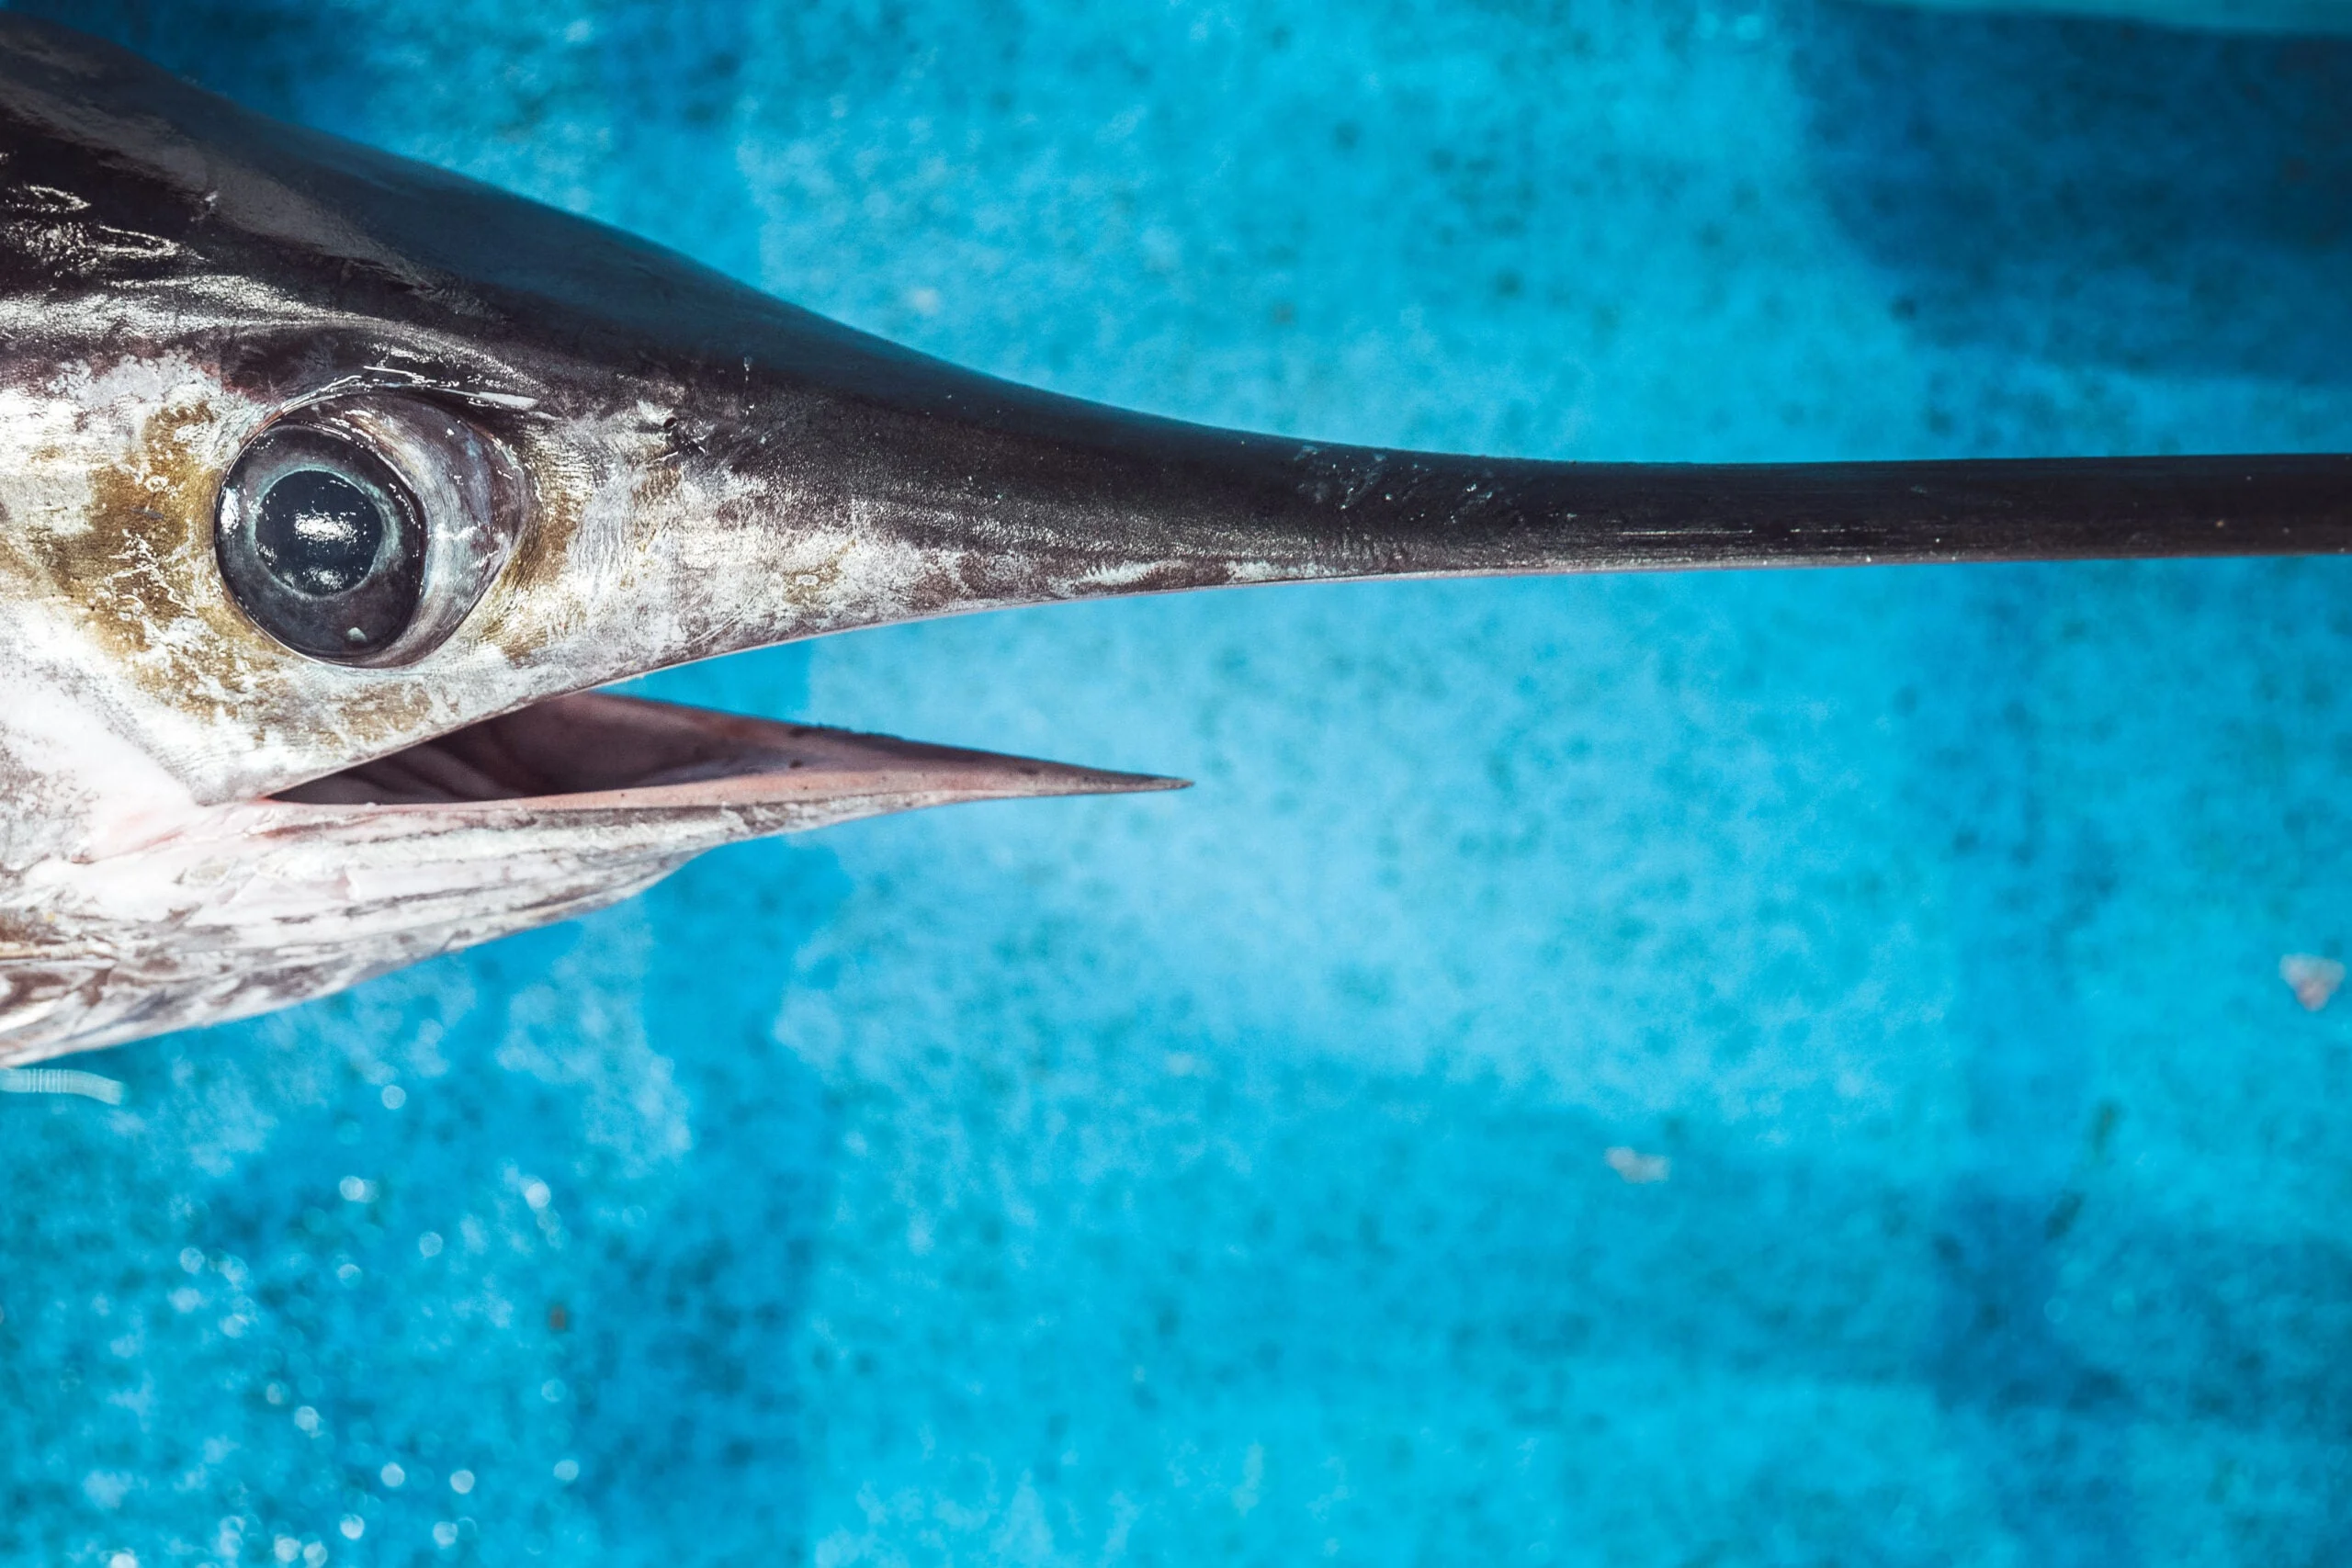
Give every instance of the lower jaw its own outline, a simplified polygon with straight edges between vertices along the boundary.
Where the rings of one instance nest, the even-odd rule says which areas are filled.
[[[510,802],[574,809],[639,803],[669,807],[738,805],[764,798],[815,804],[831,795],[906,797],[906,805],[1028,796],[1136,792],[1178,787],[1182,782],[907,741],[888,737],[767,720],[597,692],[558,696],[277,793],[273,799],[291,804],[335,807],[448,807]]]

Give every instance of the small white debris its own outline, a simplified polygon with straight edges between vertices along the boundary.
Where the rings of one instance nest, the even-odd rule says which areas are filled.
[[[446,1550],[456,1545],[458,1535],[458,1528],[453,1521],[438,1521],[433,1528],[432,1535],[436,1546]]]
[[[348,1540],[358,1540],[365,1532],[366,1525],[364,1518],[356,1515],[345,1515],[339,1520],[339,1531]]]
[[[448,1483],[452,1491],[461,1495],[469,1494],[474,1487],[476,1478],[470,1470],[461,1469],[452,1472],[448,1479]]]
[[[440,1254],[444,1247],[444,1238],[436,1233],[427,1232],[420,1235],[417,1245],[422,1257],[431,1258]]]
[[[378,1194],[375,1182],[355,1176],[346,1176],[339,1181],[338,1190],[344,1201],[355,1203],[372,1201]]]
[[[120,1105],[125,1089],[121,1082],[91,1073],[67,1069],[0,1067],[0,1093],[74,1095],[97,1100],[109,1105]]]
[[[535,1211],[545,1211],[551,1201],[551,1190],[545,1182],[537,1179],[530,1179],[522,1187],[522,1194],[529,1207]]]
[[[406,1474],[404,1469],[398,1462],[387,1462],[379,1472],[379,1479],[388,1489],[398,1489],[405,1483]]]
[[[2344,981],[2346,971],[2342,963],[2314,954],[2292,953],[2281,958],[2278,967],[2279,976],[2292,989],[2297,999],[2307,1010],[2315,1012],[2324,1008]]]
[[[565,1458],[555,1462],[552,1471],[553,1476],[560,1483],[568,1484],[576,1480],[580,1472],[580,1466],[574,1459]]]
[[[1629,1146],[1619,1145],[1607,1149],[1604,1154],[1605,1162],[1628,1184],[1650,1184],[1667,1180],[1670,1173],[1670,1158],[1661,1155],[1645,1155]]]

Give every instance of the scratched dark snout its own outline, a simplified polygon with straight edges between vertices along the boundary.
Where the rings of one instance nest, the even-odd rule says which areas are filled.
[[[27,1059],[284,1004],[424,956],[625,897],[716,843],[916,807],[1012,796],[1160,789],[1172,782],[642,704],[590,689],[672,664],[860,626],[1063,600],[1313,580],[1739,566],[2332,552],[2352,547],[2352,457],[2261,456],[1711,468],[1541,463],[1341,447],[1182,424],[1059,398],[956,369],[804,312],[620,233],[434,170],[249,114],[111,48],[33,21],[0,17],[1,427],[0,670],[16,695],[0,721],[0,760],[21,783],[0,874],[0,1061]]]

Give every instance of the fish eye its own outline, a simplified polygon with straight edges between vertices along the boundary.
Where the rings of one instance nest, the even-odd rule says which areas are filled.
[[[365,394],[302,406],[274,422],[252,440],[229,469],[219,509],[217,551],[225,583],[245,615],[276,641],[316,660],[346,664],[399,665],[423,658],[458,628],[503,564],[518,529],[522,488],[518,470],[503,445],[465,416],[418,397]]]
[[[298,469],[280,478],[262,498],[255,530],[256,551],[263,563],[282,583],[310,596],[327,597],[349,592],[376,574],[376,564],[388,536],[386,504],[341,477],[324,469]]]
[[[423,594],[425,529],[415,497],[364,448],[337,452],[320,440],[294,441],[281,435],[262,451],[249,454],[251,470],[233,477],[220,539],[222,569],[232,592],[255,623],[283,644],[313,657],[340,661],[362,660],[384,653],[413,623]]]

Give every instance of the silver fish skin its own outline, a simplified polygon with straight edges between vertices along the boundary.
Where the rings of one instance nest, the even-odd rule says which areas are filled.
[[[2352,545],[2352,459],[2305,456],[1735,467],[1559,464],[1379,451],[1208,429],[1069,400],[951,367],[795,309],[627,235],[436,170],[251,114],[108,45],[37,20],[0,15],[0,1066],[275,1009],[437,953],[623,898],[716,844],[890,811],[976,799],[1170,788],[1175,782],[676,708],[593,689],[686,660],[867,626],[1053,601],[1286,581],[1743,565],[2341,551]],[[292,473],[328,473],[344,501],[296,503]]]

